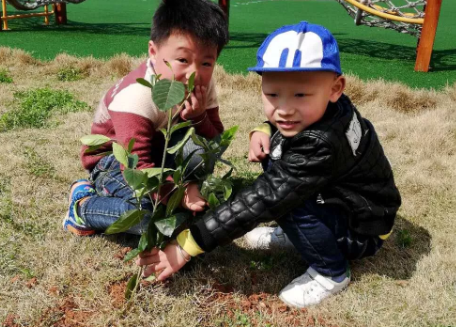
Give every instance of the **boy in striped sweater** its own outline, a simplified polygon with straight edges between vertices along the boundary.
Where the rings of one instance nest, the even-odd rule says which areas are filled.
[[[154,14],[148,50],[149,58],[136,69],[121,79],[104,94],[95,113],[91,133],[105,135],[126,146],[131,139],[136,139],[132,152],[139,156],[138,169],[160,166],[164,145],[164,137],[159,131],[167,123],[167,115],[156,108],[151,95],[151,89],[136,82],[139,77],[149,81],[152,75],[161,75],[161,79],[174,79],[186,83],[191,74],[195,72],[195,88],[180,115],[181,122],[191,120],[197,134],[210,139],[223,132],[223,125],[220,119],[215,86],[212,76],[216,61],[221,51],[228,41],[228,27],[224,13],[217,5],[208,0],[163,0]],[[131,201],[133,191],[126,183],[122,174],[124,168],[112,155],[105,157],[96,155],[112,150],[111,145],[99,149],[94,153],[86,153],[86,147],[82,147],[81,158],[83,166],[90,174],[89,180],[79,180],[72,185],[70,193],[70,206],[63,223],[64,229],[78,235],[91,235],[98,232],[102,232],[125,212],[135,208]],[[196,184],[190,183],[187,188],[182,205],[186,209],[193,211],[203,211],[205,205]],[[142,223],[127,232],[140,235]],[[143,199],[142,207],[152,209],[151,200]],[[184,150],[184,156],[194,149],[190,143]],[[167,164],[172,166],[173,158],[167,158]]]

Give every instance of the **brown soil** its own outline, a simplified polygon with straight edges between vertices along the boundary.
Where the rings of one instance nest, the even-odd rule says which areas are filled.
[[[38,327],[38,326],[67,327],[74,327],[89,326],[91,317],[94,315],[94,311],[88,311],[80,310],[78,306],[75,302],[73,298],[68,297],[63,300],[61,304],[53,308],[48,309],[41,317],[38,322],[34,326]],[[12,325],[7,327],[12,327],[16,325]]]

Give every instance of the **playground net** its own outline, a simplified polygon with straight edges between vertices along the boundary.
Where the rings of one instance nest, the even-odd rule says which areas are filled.
[[[424,11],[427,1],[425,0],[393,0],[366,0],[354,0],[350,1],[342,0],[337,0],[354,20],[357,25],[361,25],[361,24],[373,27],[381,27],[389,29],[393,29],[401,33],[410,34],[418,38],[420,37],[422,24],[418,23],[418,21],[424,18]],[[374,9],[374,13],[367,12],[358,7],[356,3],[366,6]],[[397,20],[379,17],[375,12],[386,14],[391,17],[393,16],[400,18]],[[402,19],[409,22],[400,21]]]
[[[16,9],[21,10],[33,10],[43,6],[48,5],[54,3],[72,3],[77,4],[82,2],[86,0],[8,0],[6,1]]]

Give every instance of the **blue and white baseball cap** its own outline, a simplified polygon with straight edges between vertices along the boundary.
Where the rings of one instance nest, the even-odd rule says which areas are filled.
[[[248,68],[249,71],[254,71],[260,74],[263,72],[281,72],[304,71],[331,71],[342,75],[339,52],[337,42],[331,33],[326,28],[303,21],[298,24],[283,26],[268,36],[260,47],[257,53],[257,66]]]

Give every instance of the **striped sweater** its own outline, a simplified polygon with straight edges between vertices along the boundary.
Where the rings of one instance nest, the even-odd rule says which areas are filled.
[[[140,157],[137,168],[142,169],[160,165],[164,146],[164,138],[159,129],[165,127],[167,122],[167,114],[158,110],[154,104],[151,93],[151,89],[136,82],[136,78],[143,78],[149,82],[154,72],[151,62],[147,60],[136,69],[121,79],[105,93],[96,110],[90,134],[101,134],[115,140],[121,144],[126,145],[133,137],[136,141],[132,151]],[[207,92],[207,112],[192,120],[197,134],[210,139],[223,132],[223,125],[220,119],[214,81],[212,79]],[[81,152],[81,160],[84,168],[91,171],[102,157],[95,154],[113,150],[110,144],[89,154],[85,152],[87,147],[83,146]]]

